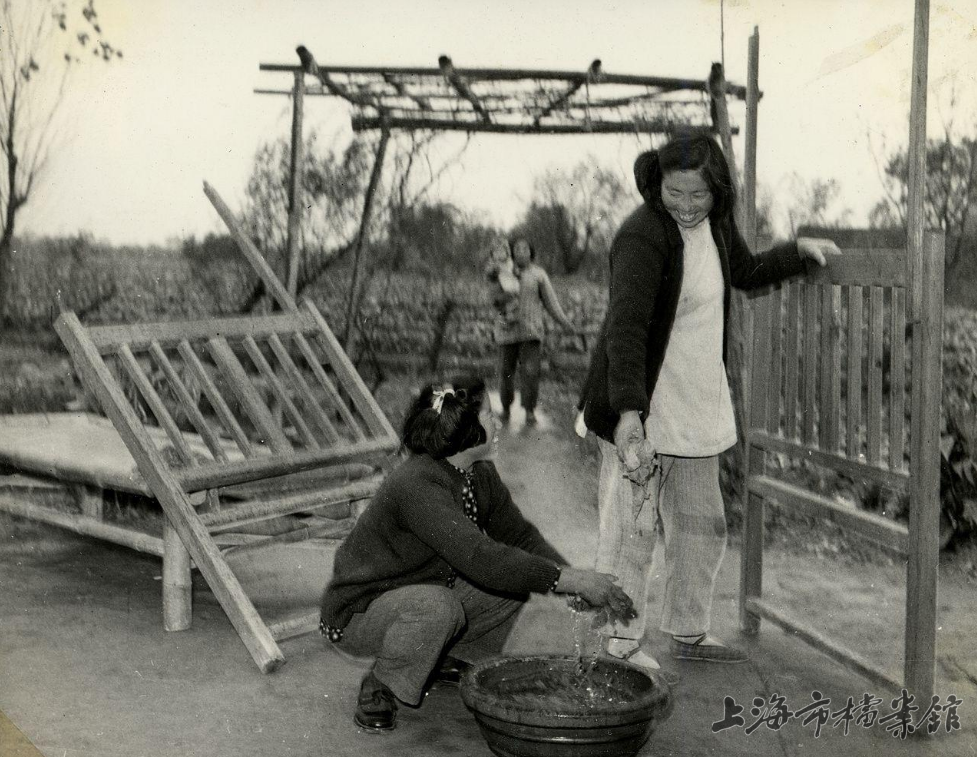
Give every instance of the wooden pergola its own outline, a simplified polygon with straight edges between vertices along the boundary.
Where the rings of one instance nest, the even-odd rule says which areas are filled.
[[[730,125],[726,105],[727,96],[747,101],[747,132],[754,128],[758,90],[751,100],[746,87],[725,82],[721,65],[714,63],[707,77],[699,79],[613,74],[604,71],[600,60],[594,60],[585,71],[565,71],[518,69],[456,68],[448,55],[439,56],[438,67],[320,66],[306,46],[297,47],[298,64],[260,64],[260,71],[290,73],[294,80],[291,89],[256,88],[258,94],[290,95],[293,103],[289,194],[287,290],[294,296],[298,283],[301,191],[297,167],[302,164],[304,101],[307,96],[339,98],[350,106],[353,132],[374,130],[381,132],[354,249],[353,271],[348,303],[344,342],[348,349],[352,339],[362,247],[391,132],[396,130],[531,135],[619,134],[665,137],[681,132],[720,133],[728,155],[736,128]],[[747,196],[754,197],[752,178],[756,173],[747,168]]]

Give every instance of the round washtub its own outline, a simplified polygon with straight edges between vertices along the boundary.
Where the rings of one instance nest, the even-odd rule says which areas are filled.
[[[505,757],[626,757],[636,754],[658,726],[671,714],[673,703],[669,685],[657,674],[647,672],[631,664],[603,659],[582,666],[578,658],[554,656],[533,656],[510,658],[491,658],[478,663],[467,672],[461,684],[461,695],[467,707],[473,712],[482,734],[493,753]]]

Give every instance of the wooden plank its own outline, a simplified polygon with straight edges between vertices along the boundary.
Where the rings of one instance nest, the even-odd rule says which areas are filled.
[[[799,345],[801,334],[800,325],[802,320],[801,315],[801,283],[792,281],[788,285],[788,301],[786,315],[785,344],[786,352],[785,357],[786,369],[784,399],[784,412],[786,420],[785,435],[791,439],[798,439],[798,424],[797,420],[798,406],[798,397]]]
[[[767,430],[771,433],[776,435],[780,433],[781,417],[782,374],[783,354],[781,347],[782,339],[782,323],[783,291],[781,287],[776,287],[769,295],[769,311],[768,315],[769,331],[769,369],[767,399]]]
[[[814,517],[820,520],[828,519],[843,527],[845,532],[861,536],[899,555],[906,555],[908,550],[908,533],[906,527],[879,516],[840,504],[802,488],[765,476],[750,478],[749,489],[770,502],[790,510]]]
[[[171,523],[258,666],[264,673],[276,669],[284,660],[279,648],[195,512],[184,491],[180,488],[118,384],[74,313],[69,312],[61,315],[54,325],[88,390],[94,393],[124,439],[145,478]]]
[[[260,500],[227,507],[218,512],[206,514],[200,517],[210,531],[225,530],[247,523],[328,507],[336,504],[371,498],[376,492],[382,482],[382,477],[374,477],[345,485],[326,489],[306,491],[269,500]]]
[[[473,119],[456,119],[425,117],[379,117],[355,115],[350,118],[351,129],[356,132],[378,129],[392,131],[401,128],[409,130],[463,131],[469,133],[564,135],[575,134],[656,134],[667,133],[675,129],[675,120],[667,118],[650,118],[637,121],[626,119],[617,121],[592,119],[588,122],[572,123],[553,123],[541,124],[537,127],[530,122],[520,123],[484,123]],[[682,126],[683,134],[694,134],[711,135],[714,131],[708,126]],[[733,127],[731,133],[739,134],[738,128]]]
[[[393,452],[399,445],[399,440],[386,438],[371,440],[366,440],[350,444],[345,443],[319,449],[300,450],[284,455],[270,455],[226,463],[201,464],[192,469],[177,472],[181,484],[185,490],[191,492],[259,480],[266,477],[283,475],[351,461],[361,462]]]
[[[878,287],[872,287],[869,292],[868,359],[867,433],[867,449],[866,454],[869,465],[880,466],[881,455],[883,352],[883,290]]]
[[[931,233],[925,236],[924,255],[917,270],[921,278],[919,319],[913,323],[912,406],[910,445],[910,471],[909,558],[907,567],[905,680],[908,688],[919,697],[932,696],[935,671],[940,503],[940,412],[942,388],[942,339],[943,323],[944,241],[942,233]]]
[[[846,448],[847,456],[852,460],[861,460],[861,434],[862,424],[861,409],[862,387],[861,368],[863,351],[863,318],[862,314],[863,290],[861,286],[850,286],[848,290],[847,364],[847,375]]]
[[[802,379],[803,387],[802,410],[802,441],[811,446],[816,445],[815,422],[817,411],[817,385],[818,347],[817,334],[818,312],[818,295],[819,289],[816,285],[804,283],[804,307],[805,311],[803,320],[804,332]]]
[[[243,344],[246,351],[254,364],[265,378],[283,407],[307,445],[313,448],[319,448],[319,442],[308,426],[283,385],[254,340],[250,337],[244,337]]]
[[[168,437],[183,465],[191,467],[194,463],[194,456],[190,448],[162,400],[145,374],[128,345],[123,344],[119,349],[118,354],[121,364],[126,373],[136,386],[147,403],[156,419],[166,432]]]
[[[759,619],[747,611],[746,599],[760,596],[762,589],[763,539],[763,500],[751,494],[748,487],[744,487],[744,516],[739,603],[741,628],[744,633],[753,634],[759,632]],[[770,297],[760,297],[753,302],[754,320],[754,333],[750,371],[750,393],[747,437],[748,441],[766,428],[766,398],[769,392],[768,384],[770,359],[769,340],[771,301]],[[765,473],[765,455],[762,449],[748,447],[746,458],[746,481]]]
[[[398,437],[385,415],[364,383],[347,355],[338,342],[325,320],[310,300],[305,300],[303,304],[308,314],[318,327],[319,342],[324,348],[332,366],[373,434],[379,436]]]
[[[880,686],[894,693],[900,692],[901,683],[880,668],[849,649],[829,639],[813,627],[800,622],[770,603],[758,599],[748,601],[748,610],[771,622],[865,678],[874,685]]]
[[[222,370],[232,389],[259,432],[274,452],[285,453],[292,451],[292,445],[274,419],[251,382],[239,360],[223,337],[213,337],[207,341],[208,351]]]
[[[827,265],[812,271],[807,280],[817,284],[854,285],[888,287],[906,285],[906,251],[901,249],[888,250],[880,249],[845,249],[841,255],[828,256]]]
[[[136,529],[127,528],[83,515],[58,511],[45,506],[25,502],[23,498],[0,494],[0,511],[33,521],[47,524],[86,536],[95,538],[159,557],[163,556],[163,542],[160,538]]]
[[[219,461],[227,461],[228,457],[220,440],[198,408],[196,399],[191,395],[169,359],[158,343],[154,341],[150,347],[150,353],[158,366],[162,369],[175,393],[181,407],[193,424],[196,430],[204,440],[212,455]]]
[[[840,288],[834,284],[823,287],[822,326],[822,351],[821,422],[823,429],[820,447],[829,453],[837,453],[840,448],[841,364],[841,309]]]
[[[748,45],[748,58],[746,91],[743,188],[744,236],[751,250],[756,250],[756,185],[759,87],[759,36],[758,27],[754,26]]]
[[[239,557],[243,554],[250,554],[269,547],[278,546],[315,539],[342,539],[352,530],[354,523],[353,518],[346,518],[335,520],[324,518],[272,536],[257,536],[243,543],[233,544],[222,550],[225,557]],[[274,637],[274,632],[269,624],[269,629]]]
[[[293,312],[297,310],[295,301],[283,285],[262,255],[255,246],[248,235],[243,231],[233,213],[212,186],[205,181],[203,185],[204,192],[224,222],[238,246],[261,280],[266,290],[279,304],[283,310]],[[222,332],[226,336],[230,335]]]
[[[234,440],[245,457],[253,457],[254,451],[249,439],[232,412],[226,401],[214,383],[200,359],[187,340],[181,340],[178,346],[178,350],[185,362],[190,368],[199,382],[212,407],[225,428]]]
[[[336,442],[340,436],[332,423],[322,409],[304,376],[277,335],[273,335],[267,340],[280,365],[288,375],[304,401],[304,405],[310,417],[324,434],[329,442]]]
[[[314,352],[310,343],[300,334],[295,334],[292,339],[305,359],[308,366],[324,391],[331,406],[339,412],[353,436],[359,440],[367,439],[367,435],[361,425],[359,420],[340,395],[334,383],[323,369],[319,358]]]
[[[265,316],[218,318],[189,321],[179,321],[139,324],[128,326],[99,326],[91,328],[92,341],[101,353],[113,352],[120,344],[127,344],[135,351],[147,349],[153,341],[159,342],[161,346],[168,347],[183,340],[196,341],[220,335],[231,340],[249,335],[259,340],[273,333],[289,333],[299,330],[312,330],[315,326],[306,314],[288,313]]]
[[[906,341],[905,335],[906,329],[906,294],[904,289],[895,288],[891,291],[890,368],[889,467],[894,470],[905,470],[905,464],[906,368],[905,363]]]
[[[831,468],[854,478],[863,478],[900,491],[908,490],[909,482],[908,472],[902,471],[892,471],[885,467],[872,467],[863,462],[827,452],[795,442],[758,432],[751,436],[750,443],[764,450],[809,461],[817,465]]]

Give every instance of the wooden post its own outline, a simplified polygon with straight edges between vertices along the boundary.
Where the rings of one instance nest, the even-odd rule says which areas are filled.
[[[355,245],[353,266],[347,310],[343,344],[344,349],[348,354],[355,335],[355,325],[354,321],[359,302],[359,279],[361,254],[372,212],[373,201],[382,171],[382,166],[390,134],[389,130],[385,128],[381,131],[380,140],[377,147],[377,151],[366,193],[360,227]]]
[[[299,240],[303,201],[302,194],[302,168],[304,160],[303,128],[304,94],[305,90],[303,70],[294,71],[293,105],[289,186],[289,211],[287,233],[288,267],[287,274],[287,290],[292,297],[296,297],[300,260],[300,251]]]
[[[162,580],[163,586],[162,597],[164,629],[169,632],[183,631],[190,628],[192,620],[192,585],[189,553],[184,546],[177,532],[171,525],[168,518],[164,521],[163,534],[163,572]]]
[[[907,216],[908,268],[907,272],[910,285],[910,298],[908,304],[908,313],[911,324],[919,318],[922,287],[921,279],[917,274],[924,251],[923,242],[925,220],[924,207],[926,187],[926,124],[927,102],[929,14],[929,0],[916,0],[915,9],[910,112],[908,156],[908,201]]]
[[[744,522],[741,553],[740,606],[740,628],[745,634],[759,633],[760,617],[747,610],[747,599],[760,597],[762,590],[764,503],[760,496],[749,492],[750,475],[760,475],[764,472],[765,452],[750,446],[749,439],[753,427],[762,427],[764,414],[756,412],[764,406],[766,383],[755,375],[759,362],[753,357],[757,347],[753,341],[755,310],[741,293],[736,301],[740,306],[740,322],[743,344],[740,377],[742,411],[738,414],[746,440],[745,454],[742,459],[744,467],[742,501]],[[759,29],[755,27],[749,42],[746,105],[746,128],[744,152],[744,180],[739,208],[739,217],[745,239],[751,250],[755,250],[757,240],[756,215],[756,163],[759,89],[758,78],[759,54]],[[763,304],[757,304],[761,309],[761,319],[770,312]]]
[[[942,380],[943,285],[944,279],[944,238],[942,232],[928,232],[925,237],[924,254],[916,271],[921,280],[919,320],[912,336],[912,395],[910,444],[910,505],[909,509],[905,644],[905,686],[925,708],[933,693],[935,669],[939,543],[940,497],[940,423]]]
[[[743,217],[743,233],[749,247],[754,250],[757,240],[756,179],[759,86],[758,82],[759,36],[758,27],[754,27],[754,31],[749,41],[746,104],[746,115],[744,157],[744,174],[742,199]]]

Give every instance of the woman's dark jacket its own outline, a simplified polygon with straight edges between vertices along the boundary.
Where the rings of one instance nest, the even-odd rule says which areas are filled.
[[[446,461],[419,454],[411,456],[389,474],[365,511],[337,551],[331,581],[322,598],[321,613],[326,625],[343,629],[354,613],[363,612],[379,594],[404,586],[422,584],[447,585],[457,573],[486,591],[512,595],[549,591],[560,576],[560,567],[567,561],[520,512],[492,462],[484,461],[473,465],[475,495],[478,507],[476,524],[464,514],[462,493],[465,477]]]
[[[599,339],[592,354],[590,367],[580,401],[587,427],[603,439],[611,442],[620,415],[625,411],[634,410],[646,415],[665,354],[681,290],[684,243],[677,224],[663,209],[653,207],[647,200],[625,220],[615,236],[610,253],[610,280],[608,309]],[[762,254],[752,255],[732,220],[710,218],[712,233],[719,253],[724,284],[724,360],[727,346],[731,286],[749,290],[775,283],[806,270],[795,242],[781,244]]]

